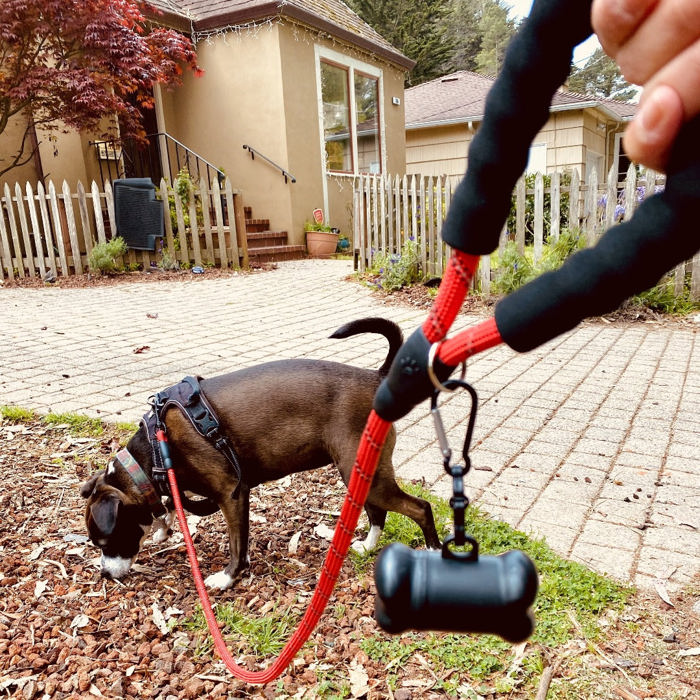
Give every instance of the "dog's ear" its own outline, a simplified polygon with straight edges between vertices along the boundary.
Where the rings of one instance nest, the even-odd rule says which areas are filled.
[[[84,498],[89,498],[94,491],[97,480],[104,472],[104,470],[100,470],[88,479],[88,481],[83,484],[80,490],[80,495]]]
[[[93,520],[100,533],[109,536],[113,531],[116,525],[118,512],[121,501],[117,494],[110,494],[96,500],[90,507],[90,513]]]

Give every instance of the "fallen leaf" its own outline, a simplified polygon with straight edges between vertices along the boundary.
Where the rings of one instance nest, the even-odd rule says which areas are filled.
[[[669,595],[663,582],[658,580],[654,582],[655,589],[660,598],[667,604],[672,607],[674,606],[670,599]]]
[[[159,630],[163,635],[167,635],[170,630],[163,614],[155,601],[152,605],[152,618],[154,623]]]
[[[84,614],[80,613],[74,617],[70,624],[70,628],[75,629],[79,629],[84,627],[88,625],[90,621],[88,616]]]
[[[350,666],[349,676],[350,686],[350,691],[353,698],[358,698],[369,693],[369,677],[363,666],[354,659],[352,659]]]
[[[34,590],[34,598],[40,598],[41,596],[48,586],[48,582],[41,580],[36,582]]]
[[[301,536],[301,530],[293,535],[289,542],[288,549],[289,554],[297,554],[300,540]]]
[[[322,523],[322,524],[317,525],[314,529],[315,534],[325,540],[330,541],[333,539],[334,529],[330,528],[326,525]]]

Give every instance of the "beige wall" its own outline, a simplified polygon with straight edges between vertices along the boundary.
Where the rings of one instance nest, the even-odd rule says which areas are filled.
[[[614,154],[614,134],[623,129],[619,124],[596,110],[573,110],[552,113],[547,123],[533,140],[533,144],[546,144],[547,162],[547,173],[571,171],[576,168],[582,177],[587,177],[586,165],[594,155],[604,156],[604,174],[611,167]],[[464,123],[456,125],[407,130],[406,135],[406,172],[427,175],[447,174],[453,178],[461,178],[466,168],[468,147],[473,135]]]
[[[447,174],[454,182],[462,178],[466,169],[468,147],[477,125],[471,131],[465,123],[456,125],[439,127],[431,129],[410,130],[406,131],[406,172],[410,174],[433,175],[433,176]]]

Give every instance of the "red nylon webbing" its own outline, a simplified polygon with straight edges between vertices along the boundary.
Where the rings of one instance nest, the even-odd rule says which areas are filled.
[[[479,257],[471,255],[455,250],[451,256],[436,298],[427,318],[422,327],[426,339],[431,343],[438,342],[444,338],[460,310],[479,263]]]
[[[455,366],[473,355],[500,344],[502,340],[494,319],[490,318],[457,334],[453,338],[447,339],[441,344],[437,352],[437,357],[445,364],[449,366]]]

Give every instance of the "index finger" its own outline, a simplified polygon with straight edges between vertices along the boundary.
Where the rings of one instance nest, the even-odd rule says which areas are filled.
[[[622,46],[636,33],[642,23],[653,11],[660,0],[594,0],[591,12],[592,25],[604,50],[610,55],[614,57]]]

